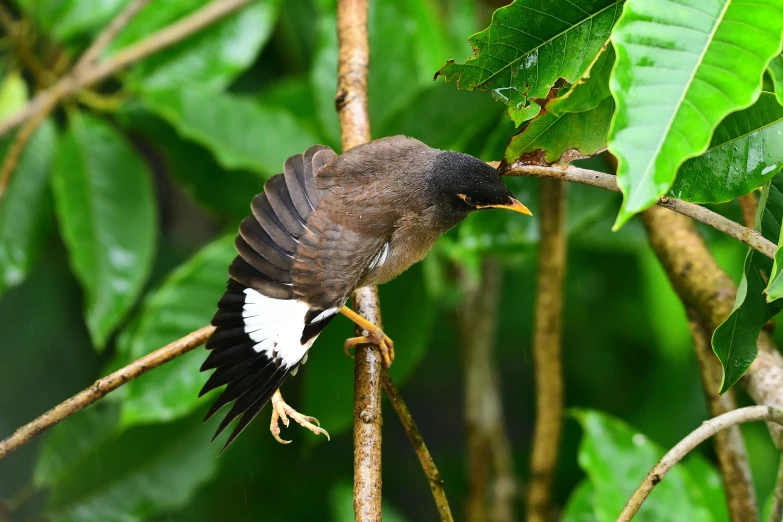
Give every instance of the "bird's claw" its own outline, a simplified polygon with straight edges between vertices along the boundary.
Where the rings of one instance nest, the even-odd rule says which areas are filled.
[[[373,344],[378,346],[382,357],[384,366],[389,369],[395,357],[393,341],[379,328],[375,330],[371,331],[364,330],[368,335],[346,339],[344,346],[344,351],[348,357],[354,358],[349,350],[354,349],[357,345],[364,344]]]
[[[282,444],[289,444],[291,440],[285,440],[280,437],[280,431],[279,422],[281,419],[285,427],[289,427],[290,422],[289,418],[292,419],[301,426],[309,430],[317,435],[324,434],[330,441],[330,437],[327,431],[320,427],[320,423],[315,417],[304,415],[300,413],[288,405],[284,400],[279,390],[273,394],[272,401],[272,413],[270,425],[270,431],[275,440]]]

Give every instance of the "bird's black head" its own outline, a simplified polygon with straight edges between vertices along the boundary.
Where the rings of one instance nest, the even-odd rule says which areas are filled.
[[[524,205],[517,200],[504,184],[501,177],[497,171],[485,163],[469,155],[455,152],[442,152],[434,158],[428,182],[432,193],[437,199],[436,203],[446,212],[464,217],[471,211],[492,208],[502,208],[530,215],[532,214]]]

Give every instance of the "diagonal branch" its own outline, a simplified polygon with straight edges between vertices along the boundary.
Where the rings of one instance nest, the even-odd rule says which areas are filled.
[[[618,522],[630,522],[652,490],[664,477],[669,470],[692,450],[708,438],[724,430],[742,423],[764,420],[783,426],[783,411],[767,406],[751,406],[732,411],[706,421],[671,449],[648,474],[642,483],[633,494],[617,519]]]
[[[701,222],[748,245],[768,257],[773,258],[776,250],[776,246],[756,231],[739,224],[701,206],[672,198],[663,197],[658,200],[657,205],[663,207]],[[548,167],[531,165],[514,167],[503,172],[502,175],[548,178],[594,186],[613,191],[620,192],[615,176],[601,172],[569,166],[558,165]],[[494,166],[499,163],[489,163]]]
[[[55,86],[40,93],[26,106],[0,122],[0,137],[34,116],[44,107],[52,103],[56,105],[63,99],[110,76],[131,64],[170,46],[186,38],[250,3],[253,0],[213,0],[212,2],[184,18],[154,33],[141,41],[122,50],[100,63],[86,66],[81,71],[75,71],[61,78]]]
[[[33,421],[20,428],[11,436],[0,442],[0,460],[6,456],[28,442],[37,435],[68,417],[94,403],[119,387],[157,367],[204,344],[216,329],[212,326],[206,326],[161,348],[98,380],[90,387],[56,406]]]
[[[381,521],[381,428],[382,424],[381,395],[382,368],[379,350],[370,345],[357,347],[355,356],[354,381],[354,511],[356,522]],[[338,84],[336,103],[341,128],[343,152],[371,140],[367,98],[367,76],[369,65],[369,46],[367,22],[368,10],[367,0],[339,0],[337,5],[338,61]],[[377,287],[365,287],[356,290],[352,297],[357,312],[373,324],[382,326]],[[357,328],[357,336],[362,332]]]

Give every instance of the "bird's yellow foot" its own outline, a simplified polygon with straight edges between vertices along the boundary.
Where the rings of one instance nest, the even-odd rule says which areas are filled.
[[[327,431],[320,427],[318,420],[314,417],[301,414],[288,405],[284,400],[279,389],[273,394],[271,401],[272,403],[272,414],[270,426],[270,431],[273,437],[281,444],[289,444],[291,440],[285,440],[280,437],[280,428],[278,423],[281,418],[285,427],[289,427],[289,418],[293,420],[303,427],[311,431],[317,435],[324,434],[330,441],[330,437]]]
[[[379,346],[385,368],[389,368],[395,357],[393,341],[386,335],[381,328],[375,325],[347,307],[343,306],[340,312],[351,320],[356,324],[365,330],[366,334],[362,336],[347,339],[344,345],[344,350],[347,356],[353,357],[348,351],[361,344],[374,344]]]

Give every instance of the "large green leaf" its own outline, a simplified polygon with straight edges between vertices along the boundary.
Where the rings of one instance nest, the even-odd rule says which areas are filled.
[[[149,169],[123,137],[106,122],[84,114],[76,114],[69,120],[69,130],[59,143],[54,164],[53,187],[61,231],[69,251],[70,263],[84,290],[86,321],[96,348],[102,349],[111,333],[133,304],[148,275],[157,239],[156,213]]]
[[[86,2],[82,0],[17,0],[17,3],[36,24],[40,29],[62,42],[68,42],[100,28],[108,23],[122,8],[129,0],[105,0],[90,2]]]
[[[199,488],[214,474],[217,468],[219,446],[209,444],[211,432],[200,423],[203,413],[199,412],[188,418],[174,423],[132,429],[95,447],[76,465],[52,488],[47,507],[47,519],[56,522],[105,522],[109,521],[138,522],[150,519],[153,515],[186,505]]]
[[[745,260],[744,273],[738,289],[733,311],[725,321],[715,329],[712,339],[713,350],[720,360],[723,368],[723,379],[720,392],[723,393],[736,383],[757,356],[757,340],[762,327],[783,308],[783,301],[766,302],[763,292],[771,276],[772,260],[750,247]],[[765,186],[760,199],[758,213],[756,219],[756,228],[760,229],[765,238],[775,242],[780,234],[783,217],[783,178],[777,176]]]
[[[248,6],[177,44],[157,53],[135,65],[128,79],[136,88],[144,90],[196,86],[202,88],[223,89],[244,70],[252,64],[259,52],[270,36],[276,20],[280,0],[261,0],[252,3]],[[204,6],[204,0],[158,0],[153,4],[139,12],[113,43],[109,52],[114,52],[140,40],[167,25]]]
[[[32,137],[25,148],[13,173],[7,190],[0,204],[0,296],[6,288],[21,283],[40,252],[42,237],[48,229],[48,218],[50,214],[50,202],[48,190],[49,173],[56,146],[56,134],[54,125],[49,121],[45,121]],[[5,157],[12,139],[8,138],[0,142],[0,157]]]
[[[783,108],[771,93],[762,93],[757,102],[749,108],[729,115],[716,128],[708,151],[703,155],[687,160],[680,168],[669,194],[677,198],[698,203],[716,203],[729,201],[755,190],[771,179],[783,166]]]
[[[73,478],[73,470],[87,459],[92,458],[98,447],[110,438],[119,419],[119,406],[109,401],[102,401],[66,419],[55,427],[47,438],[35,466],[33,480],[37,487],[47,486],[55,488]]]
[[[618,183],[624,194],[624,201],[614,227],[618,228],[636,213],[646,209],[669,190],[683,161],[706,151],[715,126],[730,112],[749,106],[760,95],[762,74],[771,57],[780,51],[783,28],[783,7],[778,0],[743,1],[739,0],[719,0],[708,2],[693,0],[628,0],[611,38],[618,56],[609,85],[618,106],[609,135],[609,149],[618,160]]]
[[[353,409],[353,362],[343,354],[342,346],[346,338],[353,337],[353,326],[344,318],[338,317],[325,330],[316,342],[300,375],[304,375],[303,405],[301,411],[318,418],[330,435],[335,436],[349,429],[352,423]],[[425,353],[433,327],[435,305],[430,302],[424,288],[421,269],[416,265],[393,281],[380,287],[380,295],[383,306],[383,330],[394,340],[396,348],[396,359],[390,370],[392,378],[399,387],[408,378]],[[409,303],[419,303],[415,307]]]
[[[291,155],[301,153],[317,142],[316,138],[286,111],[278,108],[267,107],[252,99],[227,93],[217,93],[195,88],[148,92],[144,94],[144,104],[153,112],[167,120],[183,137],[197,142],[210,149],[221,164],[228,169],[246,168],[265,175],[281,172],[285,160]]]
[[[595,492],[592,484],[588,479],[584,479],[573,489],[563,510],[561,522],[597,522],[598,520],[594,514],[593,506]]]
[[[768,70],[773,81],[776,96],[780,104],[783,105],[783,54],[778,54],[769,61]]]
[[[572,160],[586,158],[605,148],[607,135],[614,108],[614,100],[607,96],[598,106],[591,110],[580,112],[566,112],[559,116],[551,113],[545,113],[529,122],[522,131],[511,138],[505,153],[505,162],[512,163],[548,165],[558,162],[566,163]]]
[[[614,521],[635,489],[664,454],[664,450],[645,436],[619,420],[595,411],[579,410],[574,414],[585,432],[579,448],[578,463],[587,475],[593,487],[593,504],[595,519],[602,522]],[[717,477],[716,471],[704,463],[699,463],[695,468],[687,461],[670,470],[643,505],[634,519],[638,522],[667,520],[689,522],[705,521],[723,522],[728,520],[725,511],[725,499],[714,506],[715,493],[714,484],[704,484],[705,481],[713,482]],[[709,476],[704,475],[705,465],[709,471]]]
[[[116,360],[113,366],[123,366],[209,323],[216,310],[216,303],[225,290],[228,266],[236,254],[232,236],[220,239],[210,244],[173,272],[160,287],[148,297],[133,328],[122,335],[119,341]],[[125,427],[136,424],[167,421],[184,416],[204,402],[196,399],[208,375],[198,371],[206,355],[199,349],[180,357],[129,383],[121,392],[121,424]]]
[[[565,93],[547,101],[544,106],[547,112],[560,115],[567,112],[579,112],[592,109],[599,105],[603,100],[611,95],[609,88],[609,79],[615,60],[614,48],[607,44],[579,80],[570,87]]]
[[[477,53],[463,64],[449,62],[438,71],[447,81],[456,80],[458,87],[470,90],[479,89],[492,92],[493,96],[508,106],[509,114],[517,125],[536,115],[541,108],[532,100],[545,97],[559,78],[569,82],[577,81],[595,58],[608,39],[613,25],[620,15],[622,0],[592,0],[575,3],[540,0],[515,0],[513,4],[497,10],[493,15],[490,27],[468,38]]]

